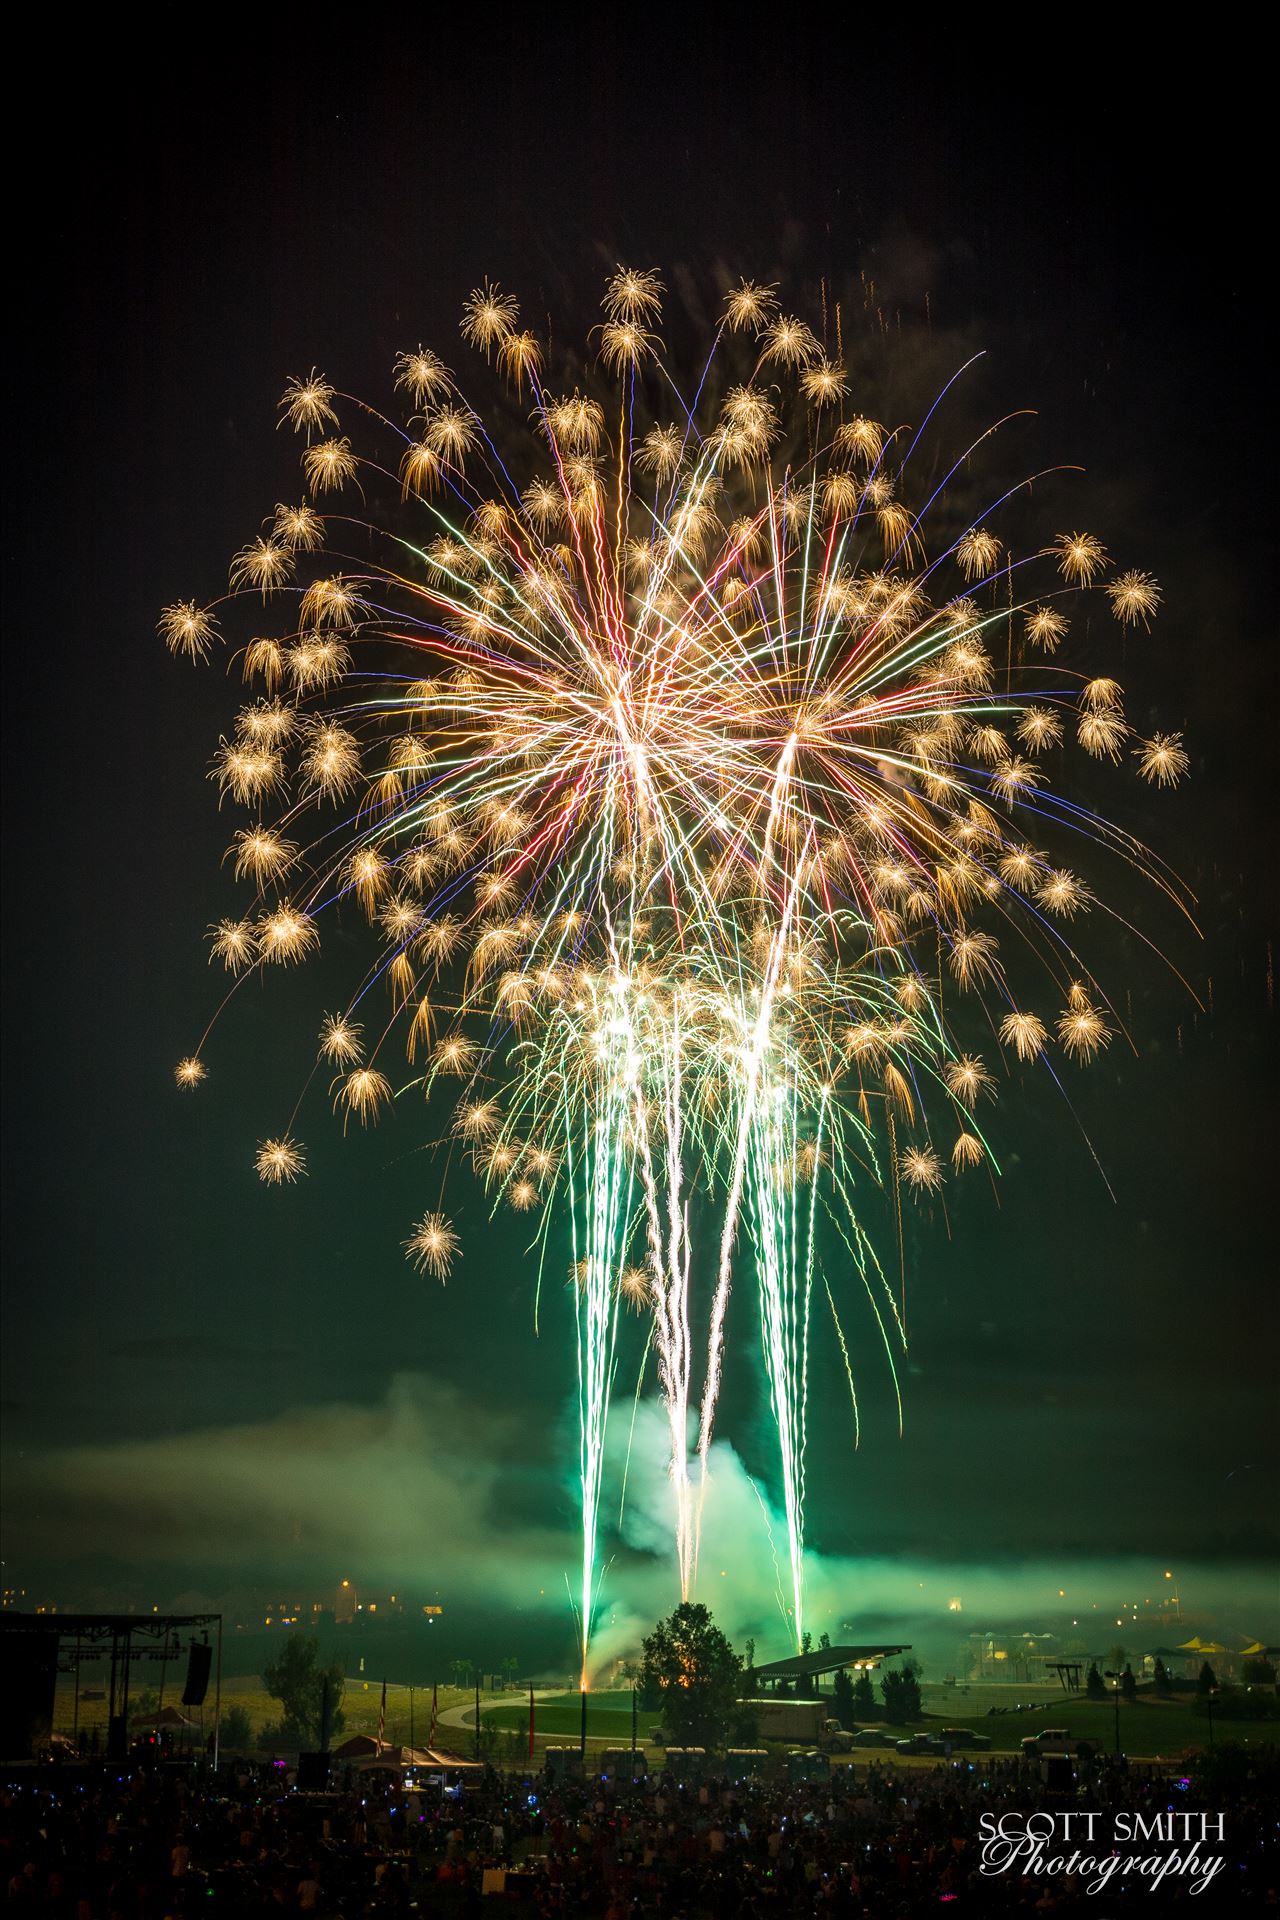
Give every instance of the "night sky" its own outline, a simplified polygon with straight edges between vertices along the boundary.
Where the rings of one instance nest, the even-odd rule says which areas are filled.
[[[886,372],[904,419],[976,348],[975,413],[1038,410],[1001,469],[1055,459],[1085,467],[1036,497],[1048,522],[1092,528],[1163,582],[1167,603],[1151,636],[1127,640],[1121,673],[1138,730],[1187,729],[1193,777],[1172,795],[1114,782],[1107,809],[1169,858],[1198,896],[1201,937],[1148,897],[1138,918],[1207,1007],[1131,937],[1095,931],[1098,971],[1130,1001],[1138,1058],[1119,1049],[1069,1084],[1080,1124],[1048,1087],[1002,1099],[1000,1207],[984,1189],[909,1227],[907,1427],[899,1441],[886,1373],[862,1324],[863,1445],[856,1457],[831,1341],[816,1352],[809,1530],[822,1553],[945,1563],[1060,1556],[1274,1566],[1273,1016],[1269,941],[1274,595],[1264,578],[1271,455],[1261,427],[1272,360],[1261,213],[1248,146],[1259,110],[1231,50],[1151,47],[1119,31],[1020,46],[968,17],[965,41],[791,19],[774,39],[745,38],[746,15],[574,25],[572,14],[449,25],[411,13],[365,40],[360,15],[312,9],[295,31],[207,22],[207,44],[184,58],[105,37],[58,49],[57,117],[19,187],[7,552],[6,1580],[57,1598],[158,1598],[280,1575],[329,1587],[350,1549],[373,1575],[463,1596],[487,1575],[410,1470],[421,1455],[475,1486],[486,1515],[550,1567],[572,1533],[569,1305],[554,1297],[534,1343],[530,1267],[512,1224],[491,1227],[465,1173],[450,1201],[467,1253],[448,1289],[412,1277],[398,1241],[436,1191],[420,1109],[344,1143],[319,1094],[301,1120],[312,1177],[281,1193],[254,1178],[252,1144],[279,1126],[308,1063],[316,1008],[338,1002],[357,947],[330,952],[315,979],[256,983],[214,1043],[198,1098],[175,1095],[172,1065],[195,1044],[216,995],[202,933],[233,899],[208,761],[239,685],[170,660],[153,629],[162,603],[220,592],[227,558],[290,486],[295,451],[273,428],[284,377],[318,365],[344,389],[388,398],[394,352],[422,339],[459,365],[458,308],[486,272],[518,292],[531,323],[583,334],[614,261],[663,269],[676,319],[737,274],[782,281],[787,304],[811,311],[820,279],[851,304],[873,280]],[[771,1466],[748,1289],[740,1290],[723,1430],[767,1485]],[[336,1445],[329,1523],[256,1510],[254,1483]],[[247,1462],[234,1500],[212,1498],[221,1446]],[[395,1485],[398,1518],[347,1524]]]

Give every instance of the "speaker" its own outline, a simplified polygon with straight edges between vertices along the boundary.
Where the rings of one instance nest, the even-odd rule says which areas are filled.
[[[299,1753],[296,1781],[297,1790],[307,1792],[325,1792],[329,1786],[331,1755],[326,1751]]]
[[[181,1701],[184,1706],[199,1706],[203,1704],[207,1694],[212,1663],[212,1648],[206,1644],[193,1642],[190,1648],[185,1685]]]
[[[109,1717],[107,1733],[106,1752],[107,1759],[113,1761],[124,1761],[127,1757],[127,1720],[125,1715],[117,1714]]]

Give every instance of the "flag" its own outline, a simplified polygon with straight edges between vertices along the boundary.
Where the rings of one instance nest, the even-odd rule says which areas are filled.
[[[529,1724],[528,1757],[531,1764],[534,1756],[535,1718],[535,1701],[533,1688],[531,1685],[529,1693]]]
[[[386,1704],[387,1684],[385,1678],[382,1684],[378,1731],[378,1747],[380,1751],[384,1743],[386,1715]]]
[[[437,1731],[437,1686],[433,1685],[431,1712],[427,1743],[428,1750],[434,1751],[436,1743]]]

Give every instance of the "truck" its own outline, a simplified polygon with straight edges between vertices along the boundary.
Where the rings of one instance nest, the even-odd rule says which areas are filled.
[[[825,1729],[828,1703],[815,1699],[811,1700],[765,1697],[739,1703],[753,1715],[758,1738],[798,1743],[812,1746],[818,1743]]]
[[[1040,1731],[1037,1735],[1026,1736],[1020,1743],[1021,1754],[1028,1760],[1036,1760],[1056,1755],[1078,1758],[1087,1758],[1094,1752],[1095,1742],[1074,1736],[1067,1729],[1057,1728]]]
[[[819,1748],[827,1752],[849,1751],[854,1737],[844,1730],[837,1719],[828,1716],[826,1701],[767,1697],[740,1702],[754,1717],[758,1737]]]

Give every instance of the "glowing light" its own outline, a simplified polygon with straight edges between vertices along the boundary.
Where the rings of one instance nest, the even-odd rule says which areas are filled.
[[[404,1244],[407,1256],[418,1269],[444,1281],[451,1270],[459,1245],[459,1239],[448,1220],[441,1213],[431,1212],[424,1215]]]
[[[260,1146],[256,1156],[255,1165],[260,1178],[269,1184],[293,1183],[305,1170],[305,1154],[300,1144],[288,1137],[266,1139]]]

